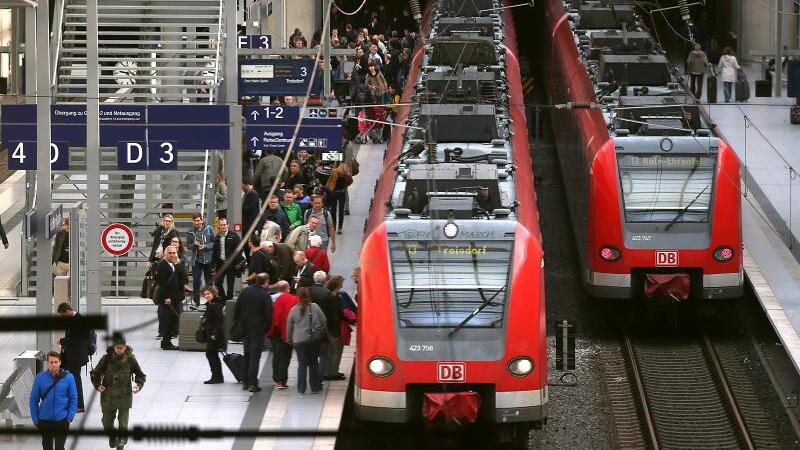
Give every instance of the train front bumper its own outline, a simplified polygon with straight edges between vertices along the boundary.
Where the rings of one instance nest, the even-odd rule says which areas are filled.
[[[514,423],[519,422],[533,422],[542,421],[547,415],[548,390],[546,386],[542,389],[523,391],[495,392],[493,385],[409,385],[404,392],[379,391],[364,389],[354,385],[355,408],[357,416],[363,420],[383,422],[402,423],[411,422],[423,419],[423,408],[425,393],[436,392],[444,392],[443,387],[448,387],[454,392],[464,392],[468,390],[477,392],[481,399],[478,422]]]

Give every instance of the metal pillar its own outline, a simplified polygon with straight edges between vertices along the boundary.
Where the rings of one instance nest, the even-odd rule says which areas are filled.
[[[225,153],[224,162],[227,179],[227,216],[230,224],[241,223],[241,218],[242,197],[241,193],[242,171],[242,121],[241,108],[238,104],[238,75],[236,6],[236,0],[225,0],[225,66],[224,101],[231,106],[230,147]]]
[[[87,128],[86,167],[87,180],[86,241],[86,271],[87,289],[86,293],[87,313],[92,314],[101,314],[101,309],[100,236],[100,160],[99,121],[98,20],[98,0],[86,0],[86,29],[87,79],[87,107],[86,120]]]
[[[25,59],[25,93],[28,97],[26,99],[26,103],[35,103],[37,73],[36,36],[36,8],[25,8],[25,49],[24,53]]]
[[[776,10],[776,51],[774,83],[774,96],[779,98],[782,94],[782,68],[783,46],[782,42],[783,28],[783,0],[776,0],[777,5]]]
[[[11,9],[11,34],[9,54],[10,64],[8,88],[7,92],[11,94],[17,95],[21,94],[20,90],[21,84],[20,80],[19,51],[22,38],[21,30],[23,19],[22,11],[18,8]]]
[[[80,273],[81,253],[81,246],[80,231],[83,225],[83,221],[80,212],[83,207],[83,203],[78,203],[75,208],[69,211],[70,225],[69,245],[72,250],[70,257],[70,292],[71,304],[79,312],[81,297],[81,277]]]
[[[323,91],[321,97],[325,106],[330,105],[331,79],[331,50],[330,27],[328,27],[326,32],[325,24],[330,13],[332,0],[324,0],[322,3],[322,28],[323,32],[321,38],[322,52],[324,64],[323,79]]]
[[[252,35],[256,34],[256,28],[254,24],[258,15],[254,7],[254,0],[246,0],[245,5],[245,12],[244,12],[246,24],[245,29],[247,35]]]
[[[36,9],[36,33],[38,45],[36,78],[37,132],[36,152],[37,162],[37,181],[36,206],[38,213],[35,220],[37,229],[35,235],[37,241],[36,314],[40,316],[48,316],[53,314],[52,304],[53,300],[52,266],[51,262],[52,250],[47,234],[47,215],[51,208],[51,174],[50,161],[51,123],[50,116],[51,105],[49,75],[50,71],[49,50],[49,1],[40,1]],[[51,331],[36,331],[36,345],[38,350],[49,351],[54,345]]]
[[[273,47],[280,48],[287,48],[285,25],[285,9],[286,11],[284,0],[273,0],[273,18],[274,30],[269,30],[274,37],[274,42]]]

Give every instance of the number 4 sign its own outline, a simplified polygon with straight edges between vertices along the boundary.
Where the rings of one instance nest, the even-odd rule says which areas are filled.
[[[37,170],[37,150],[35,141],[22,141],[20,142],[10,142],[8,146],[8,168],[11,170]],[[50,144],[50,156],[51,170],[69,170],[69,148],[67,142],[54,142]]]

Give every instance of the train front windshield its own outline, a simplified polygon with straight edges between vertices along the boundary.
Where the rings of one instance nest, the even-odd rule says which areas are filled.
[[[714,155],[625,154],[618,157],[618,164],[625,218],[628,223],[662,222],[671,223],[707,223],[710,219],[710,207],[713,196],[716,159]]]
[[[463,328],[497,328],[503,326],[513,245],[513,241],[390,241],[389,245],[394,287],[394,294],[400,328],[456,327],[481,307],[479,312],[463,324]]]

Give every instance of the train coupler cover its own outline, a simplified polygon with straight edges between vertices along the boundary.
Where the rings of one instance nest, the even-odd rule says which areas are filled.
[[[670,298],[681,301],[689,298],[691,283],[690,275],[686,273],[677,273],[673,274],[647,274],[645,278],[644,289],[645,296],[649,298]]]
[[[467,423],[474,423],[477,419],[481,402],[480,397],[477,392],[471,391],[463,392],[435,393],[425,393],[423,398],[422,415],[428,423],[437,423],[442,421],[447,425],[459,425]]]

